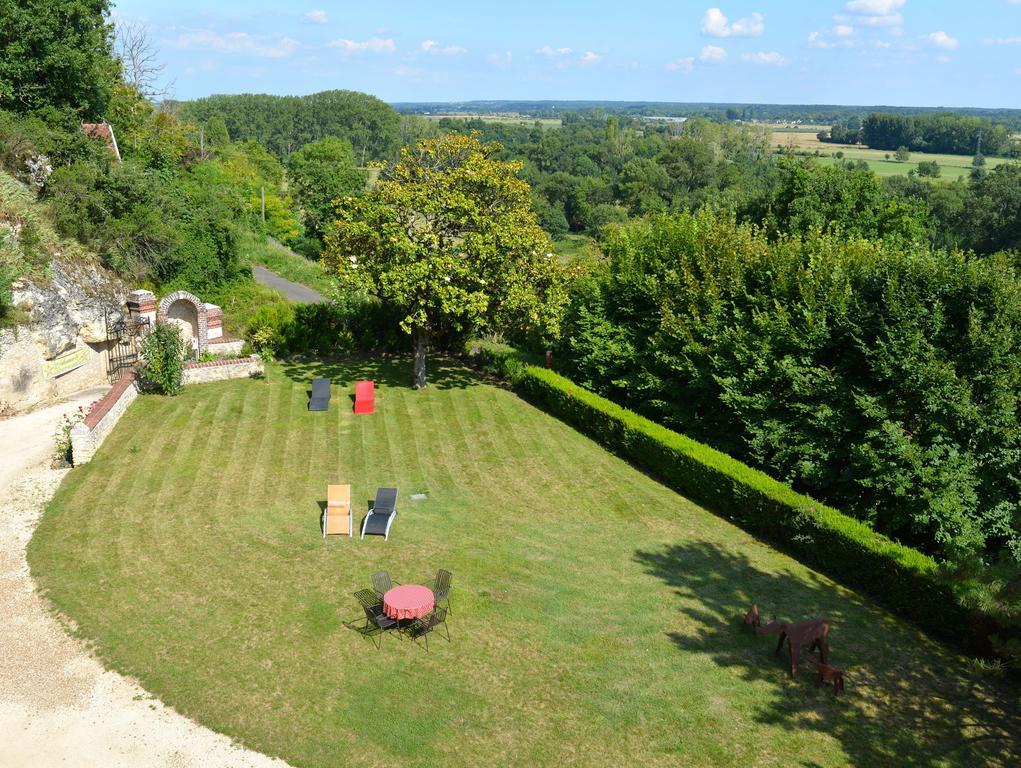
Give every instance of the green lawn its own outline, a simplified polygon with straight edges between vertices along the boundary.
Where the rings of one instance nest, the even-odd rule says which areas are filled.
[[[663,487],[573,430],[454,363],[434,366],[430,389],[413,392],[406,361],[270,366],[265,380],[194,385],[175,398],[140,396],[90,464],[70,472],[29,545],[32,571],[53,601],[110,666],[138,678],[147,689],[195,720],[299,766],[741,766],[1016,765],[1021,728],[1016,692],[878,608]],[[436,638],[430,651],[388,635],[380,651],[342,622],[358,614],[351,594],[383,567],[402,583],[426,579],[440,566],[454,571],[450,643]],[[808,663],[794,681],[772,654],[774,640],[745,633],[740,617],[754,599],[768,616],[805,617],[822,613],[844,622],[832,630],[833,662],[847,670],[847,696],[814,687]],[[402,497],[390,540],[321,539],[317,525],[327,483],[350,481],[361,513],[378,485],[398,485]],[[364,376],[377,381],[376,415],[353,417],[350,410],[353,381]],[[325,373],[336,383],[329,413],[306,412],[308,379]],[[427,492],[427,501],[410,501],[412,492]]]

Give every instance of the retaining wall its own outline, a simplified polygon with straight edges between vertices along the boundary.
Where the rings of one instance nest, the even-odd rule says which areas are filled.
[[[90,461],[95,452],[129,405],[137,398],[138,392],[137,374],[133,370],[124,374],[103,397],[99,400],[86,417],[84,421],[72,427],[71,436],[73,464],[78,465]]]
[[[194,362],[185,364],[183,381],[185,385],[231,379],[250,377],[264,372],[263,361],[257,356],[243,358],[220,360],[205,362]]]

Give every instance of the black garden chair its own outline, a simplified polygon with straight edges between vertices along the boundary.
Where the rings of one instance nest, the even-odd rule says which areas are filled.
[[[401,628],[399,622],[389,617],[384,613],[382,604],[371,589],[363,589],[354,594],[364,611],[366,621],[364,626],[356,629],[361,633],[370,637],[379,650],[382,643],[382,634],[387,631]],[[380,636],[377,643],[376,636]]]
[[[419,637],[424,638],[425,646],[427,653],[429,649],[428,636],[435,629],[442,624],[446,638],[450,642],[449,631],[446,624],[447,609],[437,606],[427,615],[416,619],[406,626],[403,631],[416,642]]]
[[[439,605],[445,603],[448,613],[452,613],[449,602],[449,593],[451,588],[452,576],[451,572],[443,569],[439,569],[435,578],[429,585],[433,592],[435,605]]]
[[[388,571],[382,571],[372,574],[372,578],[373,590],[380,600],[382,600],[386,592],[393,588],[395,584],[400,584],[392,581]]]

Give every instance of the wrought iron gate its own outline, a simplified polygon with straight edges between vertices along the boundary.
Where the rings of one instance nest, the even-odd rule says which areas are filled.
[[[112,342],[108,355],[108,376],[111,383],[115,382],[121,375],[135,365],[139,359],[139,348],[141,339],[149,327],[149,318],[142,318],[117,316],[113,319],[108,311],[105,317],[107,333],[107,339]]]

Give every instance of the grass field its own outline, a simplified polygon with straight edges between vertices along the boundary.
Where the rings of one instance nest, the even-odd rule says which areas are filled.
[[[793,147],[799,150],[811,152],[818,150],[824,155],[819,158],[820,163],[831,164],[838,162],[833,153],[843,151],[844,159],[853,160],[866,160],[873,171],[881,176],[903,175],[916,168],[920,161],[935,160],[941,167],[941,178],[950,181],[969,176],[972,168],[972,156],[932,153],[912,152],[909,162],[901,163],[893,160],[893,153],[881,150],[875,150],[855,145],[843,145],[820,142],[814,132],[798,131],[773,131],[772,142],[775,147]],[[986,168],[991,169],[1009,160],[1001,158],[986,157]]]
[[[90,463],[69,473],[30,544],[29,563],[42,588],[104,660],[189,717],[296,766],[834,766],[936,766],[1017,765],[1020,730],[1016,691],[921,635],[916,630],[653,481],[578,433],[456,364],[434,364],[430,389],[410,390],[410,365],[402,361],[269,365],[266,378],[192,386],[175,398],[142,395]],[[379,650],[343,622],[359,613],[351,594],[383,567],[402,583],[424,580],[442,566],[454,572],[450,642],[435,638],[430,651],[388,635]],[[832,661],[847,671],[847,695],[814,687],[809,663],[793,681],[772,653],[774,640],[747,633],[739,618],[755,600],[766,614],[790,618],[824,614],[841,621],[832,634]],[[318,525],[326,484],[350,481],[361,514],[378,485],[397,485],[402,497],[390,540],[321,539]],[[331,376],[336,385],[329,413],[306,411],[308,381],[314,374]],[[365,376],[379,385],[374,416],[351,416],[352,382]]]
[[[300,283],[315,290],[328,297],[334,290],[334,283],[320,263],[306,258],[273,241],[258,242],[250,238],[242,244],[243,255],[248,263],[263,266],[291,281]]]

